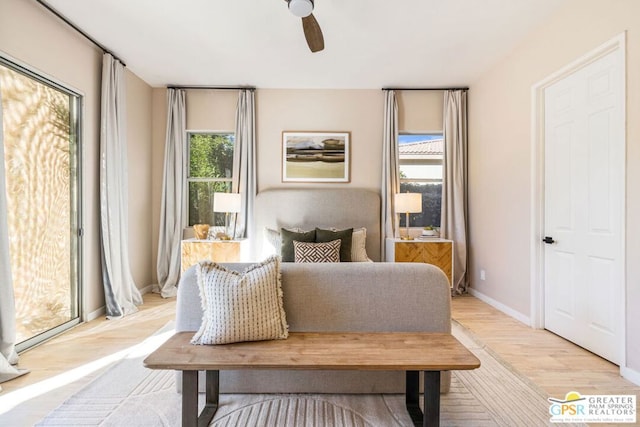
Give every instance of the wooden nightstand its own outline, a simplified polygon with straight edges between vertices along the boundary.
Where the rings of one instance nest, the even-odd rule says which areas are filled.
[[[452,286],[453,262],[453,241],[439,238],[435,238],[408,240],[393,239],[386,239],[386,258],[388,262],[420,262],[434,265],[440,268],[445,274]]]
[[[220,240],[202,240],[190,239],[181,241],[181,271],[183,272],[191,266],[202,260],[208,260],[216,262],[239,262],[241,251],[241,240],[235,240],[224,241]]]

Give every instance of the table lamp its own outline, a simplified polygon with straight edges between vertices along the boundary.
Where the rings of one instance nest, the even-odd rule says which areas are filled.
[[[422,212],[422,193],[395,193],[395,209],[396,213],[406,213],[406,235],[400,238],[404,240],[414,240],[409,234],[409,213],[418,213]]]
[[[222,239],[227,240],[235,239],[236,229],[236,217],[234,216],[234,222],[233,233],[232,237],[227,234],[229,222],[229,214],[232,213],[236,214],[241,211],[241,193],[214,193],[214,206],[213,211],[216,212],[225,213],[225,233]]]

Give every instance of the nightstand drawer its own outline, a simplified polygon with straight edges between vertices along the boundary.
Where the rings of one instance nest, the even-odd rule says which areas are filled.
[[[181,271],[183,272],[191,266],[202,260],[209,260],[215,262],[239,262],[241,257],[241,242],[237,240],[231,241],[203,240],[183,240],[181,243]]]
[[[440,268],[448,278],[450,285],[452,284],[453,268],[453,241],[444,239],[434,238],[433,239],[413,240],[387,239],[386,245],[387,255],[387,261],[394,262],[420,262],[434,265]]]

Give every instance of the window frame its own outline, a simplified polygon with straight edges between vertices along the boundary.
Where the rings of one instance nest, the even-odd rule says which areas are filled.
[[[78,325],[87,321],[88,314],[85,306],[85,273],[84,224],[85,182],[84,162],[85,96],[82,91],[33,66],[0,51],[0,65],[29,78],[43,85],[48,86],[67,95],[70,101],[69,156],[69,186],[71,210],[69,230],[71,234],[70,245],[70,281],[72,302],[70,319],[51,328],[15,344],[15,349],[19,354],[36,346]]]
[[[190,174],[191,148],[191,135],[232,135],[234,138],[233,150],[235,155],[236,144],[235,143],[235,131],[223,130],[225,131],[207,130],[190,130],[186,130],[186,164],[184,182],[184,192],[186,195],[184,203],[186,204],[185,210],[186,214],[184,221],[184,227],[192,227],[192,224],[189,224],[190,216],[190,194],[189,189],[192,182],[210,183],[221,182],[229,183],[229,192],[232,191],[232,185],[235,174],[234,166],[232,163],[231,173],[231,177],[217,178],[211,178],[191,177]],[[209,224],[213,227],[216,224]]]
[[[405,135],[422,136],[437,136],[441,138],[432,138],[435,140],[444,138],[444,132],[441,130],[435,131],[402,131],[398,133],[398,166],[399,168],[404,165],[431,166],[444,166],[444,148],[442,156],[434,155],[424,155],[424,158],[402,159],[400,152],[400,138]],[[432,178],[405,178],[399,177],[400,185],[405,184],[410,184],[414,183],[419,184],[438,184],[443,185],[443,175],[440,179]],[[406,220],[405,217],[401,214],[399,223]],[[412,226],[411,228],[422,228],[422,226]]]

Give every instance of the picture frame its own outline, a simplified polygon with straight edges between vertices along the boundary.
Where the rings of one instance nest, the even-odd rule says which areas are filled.
[[[350,183],[350,132],[346,131],[333,132],[321,131],[282,131],[282,182]]]

